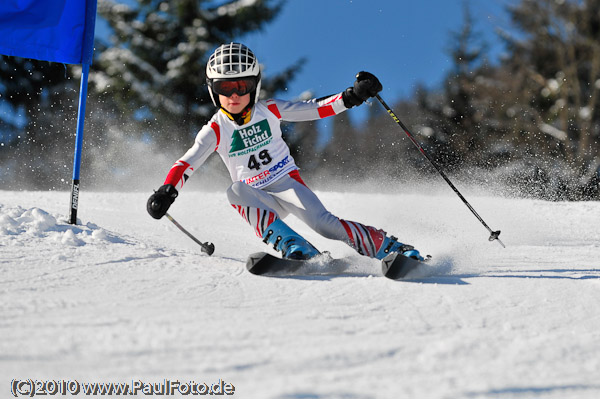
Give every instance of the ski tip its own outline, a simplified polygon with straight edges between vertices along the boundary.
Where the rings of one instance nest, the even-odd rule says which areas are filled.
[[[262,274],[262,273],[256,266],[264,257],[268,255],[267,253],[263,252],[258,252],[252,254],[248,256],[246,264],[246,268],[250,273],[257,274]]]
[[[398,253],[392,253],[384,258],[381,262],[382,262],[382,272],[384,276],[388,277],[388,273],[390,273],[390,269],[392,266],[395,260],[398,255]]]
[[[382,261],[382,274],[386,277],[391,279],[398,280],[405,278],[407,274],[418,267],[424,263],[416,259],[408,257],[398,253],[393,253],[385,257]],[[431,257],[428,255],[427,260]]]

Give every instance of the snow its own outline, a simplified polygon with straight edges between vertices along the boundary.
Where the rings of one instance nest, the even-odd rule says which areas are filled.
[[[350,269],[340,274],[312,274],[281,278],[253,276],[243,267],[248,254],[266,249],[227,202],[223,192],[183,191],[169,213],[200,240],[214,242],[217,251],[210,257],[166,219],[155,221],[144,210],[149,193],[82,192],[80,196],[79,226],[67,225],[68,192],[0,191],[0,369],[6,398],[10,379],[76,380],[80,382],[161,382],[166,379],[212,383],[222,380],[235,386],[235,398],[600,398],[600,254],[600,202],[545,202],[536,200],[503,198],[474,191],[464,194],[490,227],[501,230],[506,249],[486,239],[489,234],[452,192],[417,190],[386,194],[335,192],[318,192],[324,203],[338,216],[381,227],[434,256],[430,268],[408,281],[392,281],[381,276],[379,262],[358,256],[346,245],[319,237],[293,218],[288,222],[321,249],[352,264]]]

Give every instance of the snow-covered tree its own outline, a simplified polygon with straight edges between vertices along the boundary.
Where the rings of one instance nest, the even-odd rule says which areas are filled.
[[[428,120],[426,124],[431,130],[432,134],[427,142],[434,148],[434,156],[437,162],[447,168],[455,168],[484,163],[488,159],[487,146],[496,138],[488,117],[489,103],[484,87],[485,75],[488,67],[486,57],[487,45],[478,33],[468,3],[464,2],[464,20],[461,29],[455,32],[451,32],[448,53],[453,61],[453,67],[447,75],[441,92],[434,92],[428,95],[422,90],[418,100]]]
[[[205,65],[210,54],[217,46],[225,42],[243,39],[243,35],[260,29],[277,15],[283,5],[282,1],[258,0],[215,1],[199,0],[139,0],[125,4],[109,0],[99,0],[98,11],[111,27],[110,46],[99,53],[89,80],[93,86],[92,96],[98,96],[99,102],[105,104],[104,108],[114,110],[115,121],[138,134],[145,134],[164,147],[183,148],[189,145],[190,139],[207,120],[214,111],[205,82]],[[280,86],[293,77],[297,69],[297,64],[272,80]],[[267,80],[263,86],[266,93],[271,88]]]
[[[16,57],[0,56],[0,181],[3,187],[37,187],[37,182],[43,182],[47,188],[59,188],[71,171],[73,147],[76,125],[77,99],[79,82],[71,77],[71,66]],[[55,158],[61,161],[54,162]]]
[[[576,197],[580,194],[570,186],[577,186],[593,180],[600,164],[600,17],[598,13],[600,0],[523,0],[508,9],[518,34],[504,34],[512,57],[505,59],[504,69],[512,71],[515,105],[508,109],[511,118],[520,120],[516,133],[520,144],[525,144],[529,153],[534,156],[553,160],[545,162],[555,165],[557,160],[562,162],[561,169],[569,168],[574,172],[572,176],[566,175],[563,185],[567,186],[567,198]],[[555,168],[546,171],[550,176],[560,172]]]

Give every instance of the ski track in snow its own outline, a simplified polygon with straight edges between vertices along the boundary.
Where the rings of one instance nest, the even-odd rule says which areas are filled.
[[[468,195],[469,200],[491,228],[502,230],[501,238],[508,248],[487,241],[488,233],[455,196],[416,194],[318,193],[324,202],[336,215],[380,227],[435,257],[426,270],[415,271],[410,280],[399,282],[381,277],[379,262],[359,256],[344,244],[322,238],[295,219],[285,219],[319,248],[347,261],[350,267],[339,274],[315,269],[303,275],[284,277],[258,277],[245,272],[246,256],[266,248],[228,204],[224,193],[184,192],[171,209],[172,216],[201,240],[214,242],[217,251],[210,257],[166,219],[157,221],[146,215],[145,202],[149,193],[81,193],[78,226],[67,225],[68,192],[0,192],[0,368],[2,397],[7,397],[12,378],[63,379],[90,382],[162,382],[165,378],[212,383],[222,379],[234,385],[236,398],[600,398],[600,202],[568,203]]]

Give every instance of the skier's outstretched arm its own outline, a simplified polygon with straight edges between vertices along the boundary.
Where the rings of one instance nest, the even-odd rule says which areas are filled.
[[[300,102],[296,102],[273,99],[267,101],[267,106],[279,119],[292,122],[316,120],[335,115],[345,111],[350,108],[360,105],[366,100],[374,96],[382,90],[382,86],[377,77],[368,72],[361,71],[357,75],[353,86],[349,87],[343,92],[332,95]]]
[[[205,162],[208,157],[219,145],[220,139],[218,126],[214,126],[214,123],[209,123],[201,129],[196,137],[194,144],[171,168],[162,186],[151,195],[147,202],[147,211],[154,219],[160,219],[165,215],[169,208],[178,196],[178,192],[183,186],[189,177]]]

